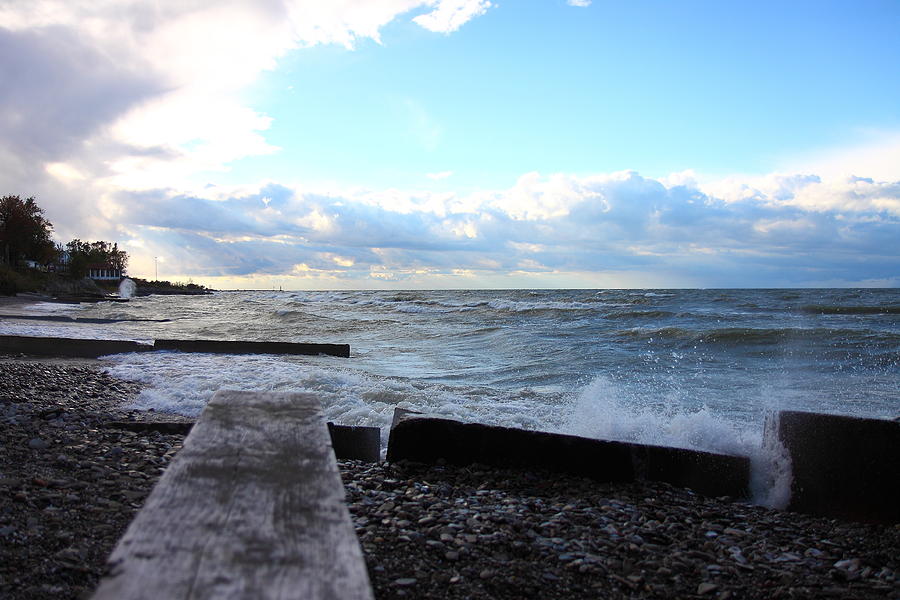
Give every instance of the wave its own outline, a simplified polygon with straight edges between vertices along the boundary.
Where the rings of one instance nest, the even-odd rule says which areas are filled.
[[[737,327],[706,330],[689,329],[678,327],[666,327],[657,329],[635,328],[615,332],[618,336],[640,340],[668,339],[694,343],[733,345],[750,344],[754,345],[783,344],[802,342],[824,342],[845,345],[897,342],[897,336],[892,334],[846,329],[816,328],[757,328]]]
[[[791,482],[791,471],[789,459],[780,444],[770,442],[775,436],[764,437],[764,428],[774,422],[764,417],[738,422],[716,413],[705,405],[689,407],[679,403],[652,403],[643,391],[632,390],[604,376],[598,376],[577,393],[572,403],[571,412],[561,431],[592,438],[692,449],[751,457],[751,489],[755,503],[775,508],[784,508],[789,498]]]
[[[673,317],[678,315],[672,312],[663,310],[647,310],[643,311],[637,310],[631,311],[612,311],[602,316],[607,319],[660,319]]]
[[[492,309],[499,312],[524,313],[563,312],[586,311],[595,311],[599,308],[597,303],[574,302],[552,301],[526,301],[504,300],[492,300],[486,303]]]
[[[482,299],[469,301],[461,300],[426,299],[419,295],[410,293],[404,293],[383,297],[375,297],[343,299],[339,302],[361,307],[371,307],[400,313],[413,314],[419,313],[430,314],[466,313],[481,310],[488,310],[501,313],[533,313],[588,311],[594,311],[605,304],[598,302],[558,301],[548,300]],[[326,298],[322,297],[312,301],[325,303],[336,302],[335,298]],[[294,303],[309,303],[309,299],[295,299]]]
[[[274,311],[274,316],[278,321],[291,323],[300,322],[304,322],[310,320],[333,320],[332,318],[302,311],[286,309]]]
[[[146,384],[131,406],[137,409],[197,416],[216,390],[223,389],[301,392],[314,394],[320,399],[326,419],[340,424],[375,426],[383,429],[382,444],[384,449],[394,408],[399,407],[466,421],[487,422],[505,426],[532,429],[553,428],[555,405],[546,396],[467,385],[454,386],[401,377],[376,375],[346,367],[333,367],[328,357],[305,357],[296,361],[269,355],[250,355],[228,356],[199,353],[151,352],[106,357],[112,365],[105,370],[112,375]]]
[[[887,314],[900,314],[900,306],[862,306],[818,305],[805,305],[800,308],[800,311],[805,313],[827,315],[864,315]]]

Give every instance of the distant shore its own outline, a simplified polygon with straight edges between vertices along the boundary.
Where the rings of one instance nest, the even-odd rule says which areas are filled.
[[[875,527],[770,510],[729,499],[709,499],[663,484],[605,484],[547,473],[502,470],[476,466],[467,468],[340,461],[351,510],[377,598],[663,598],[896,597],[900,591],[900,527]],[[135,432],[111,423],[174,417],[131,411],[125,407],[142,386],[105,375],[98,360],[39,360],[23,356],[0,356],[0,585],[0,596],[12,599],[75,598],[92,590],[104,568],[104,560],[184,439],[182,435],[152,431]]]
[[[210,294],[216,291],[190,281],[183,283],[160,280],[148,280],[136,277],[125,277],[115,280],[93,280],[85,277],[80,279],[57,273],[50,273],[34,270],[17,270],[0,265],[0,297],[13,297],[17,294],[30,294],[47,297],[54,301],[83,301],[87,302],[107,299],[118,295],[120,282],[129,279],[136,285],[134,296],[163,295],[202,295]]]

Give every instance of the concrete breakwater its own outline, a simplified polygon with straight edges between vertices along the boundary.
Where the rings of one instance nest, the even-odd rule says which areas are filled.
[[[709,496],[749,497],[751,485],[751,457],[720,454],[686,449],[593,439],[561,434],[516,429],[437,418],[396,408],[387,453],[388,462],[408,460],[430,464],[450,464],[460,466],[479,464],[495,467],[538,468],[609,482],[652,481],[664,482]],[[776,442],[784,447],[791,461],[792,483],[789,510],[820,516],[875,523],[900,523],[900,422],[787,411],[776,415],[777,427],[767,429],[766,435],[776,435],[778,440],[764,440],[765,445]]]
[[[791,499],[787,509],[815,515],[840,518],[848,520],[887,523],[900,523],[900,421],[894,420],[865,419],[846,416],[787,411],[778,414],[777,433],[779,441],[788,452],[792,469]]]
[[[230,354],[280,354],[313,355],[323,354],[341,357],[350,357],[350,348],[348,344],[330,344],[308,343],[213,340],[179,340],[161,339],[151,343],[144,343],[128,340],[92,339],[18,336],[0,336],[0,352],[47,356],[90,358],[119,353],[170,350],[185,352],[196,352]]]

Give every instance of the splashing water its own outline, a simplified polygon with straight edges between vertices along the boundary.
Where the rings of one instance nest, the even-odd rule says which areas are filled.
[[[719,416],[705,406],[689,409],[675,402],[669,406],[648,404],[642,397],[644,393],[630,390],[603,376],[598,376],[577,395],[569,421],[561,430],[593,438],[613,440],[660,446],[669,446],[750,457],[751,474],[750,489],[752,499],[755,503],[772,508],[784,509],[789,502],[792,478],[791,465],[787,451],[778,440],[775,429],[777,425],[776,411],[768,410],[763,423],[755,421],[736,423]]]
[[[129,299],[133,297],[135,293],[137,285],[129,278],[125,278],[120,282],[118,292],[120,297],[125,299]]]

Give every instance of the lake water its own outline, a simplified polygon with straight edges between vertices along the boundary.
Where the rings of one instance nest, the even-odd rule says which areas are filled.
[[[2,320],[0,334],[139,339],[180,338],[260,340],[351,344],[351,358],[292,356],[232,356],[162,352],[110,356],[112,375],[147,384],[137,401],[138,408],[196,415],[217,388],[314,392],[321,398],[327,418],[342,424],[388,427],[395,406],[466,420],[581,435],[746,454],[759,451],[765,415],[780,408],[884,418],[900,416],[900,289],[829,290],[611,290],[220,292],[210,296],[156,296],[92,305],[39,304],[28,312],[122,321],[109,324]]]

